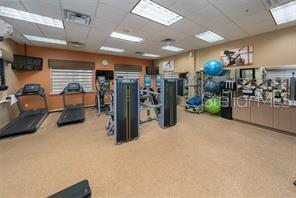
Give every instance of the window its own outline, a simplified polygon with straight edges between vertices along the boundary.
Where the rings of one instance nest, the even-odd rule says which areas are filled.
[[[89,69],[88,70],[68,69],[56,69],[52,68],[51,71],[51,93],[59,93],[63,91],[63,90],[69,83],[74,82],[80,83],[83,87],[85,92],[92,92],[93,90],[93,70]]]

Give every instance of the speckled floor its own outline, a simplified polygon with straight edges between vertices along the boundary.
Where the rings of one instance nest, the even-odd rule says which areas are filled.
[[[180,109],[178,126],[164,130],[159,128],[157,122],[147,123],[141,127],[141,136],[139,140],[117,146],[113,144],[113,138],[106,135],[104,127],[107,116],[96,117],[93,109],[87,109],[86,123],[57,128],[56,123],[59,113],[51,114],[36,134],[9,139],[0,140],[0,198],[21,197],[36,198],[48,196],[83,179],[88,179],[93,193],[93,197],[105,197],[120,198],[135,197],[139,198],[164,197],[176,198],[209,197],[229,198],[246,197],[277,197],[296,197],[296,188],[292,183],[296,176],[296,137],[286,135],[234,121],[230,121],[204,114],[200,115],[189,114]]]

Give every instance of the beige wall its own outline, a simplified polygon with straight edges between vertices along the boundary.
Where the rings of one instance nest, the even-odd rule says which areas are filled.
[[[253,67],[269,66],[292,65],[296,64],[296,58],[295,54],[296,50],[296,27],[292,27],[290,28],[284,29],[255,36],[248,38],[235,41],[199,50],[196,51],[197,68],[202,68],[207,61],[211,59],[220,59],[220,52],[228,49],[239,48],[244,46],[251,45],[254,47],[254,62]]]
[[[0,104],[0,128],[8,123],[16,117],[18,112],[16,105],[15,104],[12,108],[9,104],[5,103],[6,104]],[[11,68],[10,64],[6,65],[5,69],[6,73],[6,83],[9,87],[7,94],[14,94],[17,90],[19,87],[19,83],[15,74],[11,69]],[[0,43],[0,48],[4,49],[12,53],[15,53],[17,50],[17,45],[12,40],[6,39],[5,41]],[[1,92],[0,94],[2,97],[6,97],[6,92]]]
[[[195,63],[194,51],[190,52],[188,52],[169,57],[163,58],[164,59],[155,60],[154,63],[155,66],[159,66],[161,74],[162,72],[162,64],[166,61],[170,60],[174,60],[175,64],[175,72],[178,73],[182,73],[186,72],[195,71],[194,67]]]

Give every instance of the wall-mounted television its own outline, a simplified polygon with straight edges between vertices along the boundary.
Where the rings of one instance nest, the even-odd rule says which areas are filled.
[[[114,78],[114,71],[110,70],[96,70],[96,80],[99,76],[103,76],[108,80],[113,80]]]
[[[42,70],[43,64],[43,60],[42,58],[26,56],[18,55],[14,55],[14,62],[12,64],[12,69],[19,70]]]
[[[146,88],[150,88],[151,86],[151,76],[149,75],[145,75],[144,78],[144,85]]]
[[[146,74],[151,75],[158,75],[159,73],[159,67],[155,66],[147,66],[146,69]]]
[[[156,77],[156,81],[155,82],[157,87],[160,87],[161,85],[161,75],[157,75]]]

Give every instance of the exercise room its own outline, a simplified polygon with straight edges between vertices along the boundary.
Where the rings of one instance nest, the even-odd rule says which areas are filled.
[[[0,197],[11,198],[147,198],[198,198],[296,198],[296,0],[0,0]]]

